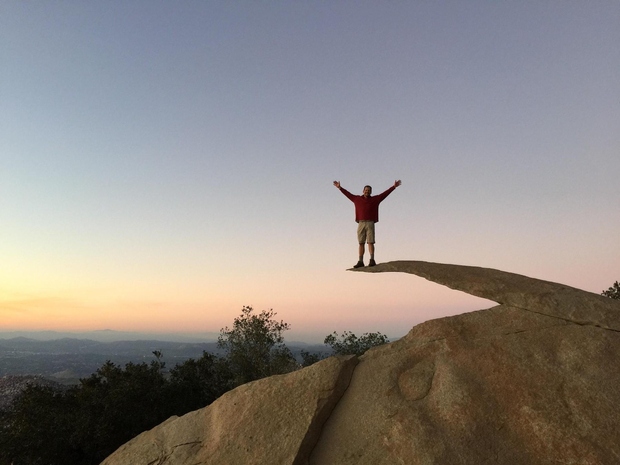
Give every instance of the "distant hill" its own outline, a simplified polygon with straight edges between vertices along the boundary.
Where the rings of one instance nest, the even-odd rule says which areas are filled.
[[[124,365],[129,362],[140,363],[154,360],[153,350],[162,352],[167,366],[171,367],[190,358],[200,358],[204,352],[218,353],[217,342],[193,343],[149,340],[102,342],[86,339],[65,338],[50,340],[38,340],[22,337],[15,337],[10,339],[0,339],[0,376],[13,375],[38,375],[50,378],[61,378],[65,380],[69,377],[66,373],[72,373],[76,382],[78,378],[88,377],[108,360],[120,365]]]
[[[212,332],[196,333],[191,334],[185,333],[151,333],[119,331],[106,329],[102,330],[83,332],[36,331],[0,331],[0,339],[10,339],[21,337],[30,339],[46,341],[66,338],[75,339],[85,339],[102,342],[128,341],[147,340],[157,340],[179,342],[213,342],[217,341],[219,333]]]
[[[22,336],[3,339],[0,334],[0,377],[10,375],[37,375],[64,383],[77,383],[79,379],[90,376],[108,360],[123,367],[127,362],[140,363],[145,362],[149,363],[155,359],[153,352],[158,351],[163,354],[163,360],[169,369],[191,358],[198,359],[205,353],[221,354],[216,342],[193,342],[150,340],[120,340],[112,342],[104,342],[88,339],[70,338],[66,337],[48,340],[28,338]],[[311,352],[324,353],[330,351],[323,345],[310,345],[303,343],[286,344],[296,356],[302,349]]]

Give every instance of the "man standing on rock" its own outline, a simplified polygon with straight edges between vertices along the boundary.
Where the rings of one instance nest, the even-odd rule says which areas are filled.
[[[355,204],[355,220],[358,224],[357,232],[359,247],[359,259],[354,268],[364,267],[363,258],[365,250],[365,243],[368,243],[368,247],[370,255],[369,266],[375,266],[374,254],[375,234],[375,223],[379,221],[378,216],[379,204],[397,187],[401,185],[401,181],[397,180],[391,187],[381,194],[376,196],[371,195],[372,190],[371,186],[365,186],[363,190],[363,195],[355,195],[341,187],[339,180],[332,183],[348,198]]]

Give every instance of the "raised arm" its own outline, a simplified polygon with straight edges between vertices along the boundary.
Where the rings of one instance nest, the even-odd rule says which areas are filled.
[[[339,181],[335,181],[334,180],[333,185],[337,188],[348,198],[353,202],[356,196],[351,193],[341,186],[340,182]]]
[[[392,192],[399,186],[402,184],[400,180],[396,180],[393,185],[388,188],[387,190],[380,194],[375,196],[375,198],[379,200],[380,202],[382,201]]]

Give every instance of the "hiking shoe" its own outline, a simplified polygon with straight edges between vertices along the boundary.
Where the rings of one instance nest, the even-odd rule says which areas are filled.
[[[374,259],[370,259],[368,267],[369,266],[375,266],[376,264],[375,260]]]
[[[364,267],[364,263],[362,261],[358,261],[353,267],[353,268],[357,268]]]

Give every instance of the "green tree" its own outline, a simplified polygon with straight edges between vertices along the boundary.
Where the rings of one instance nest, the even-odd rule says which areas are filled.
[[[12,408],[2,413],[0,427],[0,464],[4,465],[17,464],[30,464],[35,465],[83,463],[83,454],[73,438],[77,404],[75,396],[67,394],[47,386],[29,385],[13,402]]]
[[[241,315],[234,320],[232,328],[225,327],[221,330],[218,339],[218,348],[223,349],[233,375],[234,384],[238,385],[269,376],[290,372],[299,367],[291,351],[286,347],[282,333],[291,327],[286,323],[272,319],[276,314],[273,310],[263,311],[259,314],[254,314],[252,306],[244,306]]]
[[[124,369],[108,361],[89,378],[81,380],[81,386],[76,392],[79,408],[79,416],[76,421],[75,436],[90,463],[99,463],[121,445],[142,432],[155,426],[173,414],[173,404],[168,396],[167,383],[162,371],[163,367],[161,356],[150,364],[144,363],[137,364],[127,363]]]
[[[330,346],[334,352],[335,355],[357,355],[359,356],[366,352],[370,348],[388,343],[389,339],[384,335],[379,332],[373,333],[365,333],[359,338],[352,332],[345,331],[340,337],[336,331],[325,337],[324,343]]]
[[[604,291],[602,291],[601,295],[608,297],[613,299],[620,300],[620,284],[617,280],[610,288]]]
[[[303,350],[301,350],[300,355],[302,359],[301,367],[306,367],[318,362],[326,358],[325,355],[316,353],[311,353],[307,351]]]
[[[204,351],[202,357],[196,360],[190,359],[176,366],[170,370],[170,384],[169,388],[171,392],[170,399],[174,399],[176,415],[180,415],[207,406],[223,394],[234,387],[233,374],[227,359],[219,357]]]
[[[166,390],[167,382],[162,372],[163,364],[159,359],[149,364],[127,364],[124,369],[108,361],[90,377],[80,381],[80,385],[63,392],[48,387],[30,386],[16,398],[9,411],[2,415],[0,427],[0,464],[84,465],[98,464],[117,448],[138,434],[155,426],[173,414],[174,401],[169,398],[170,392]]]

